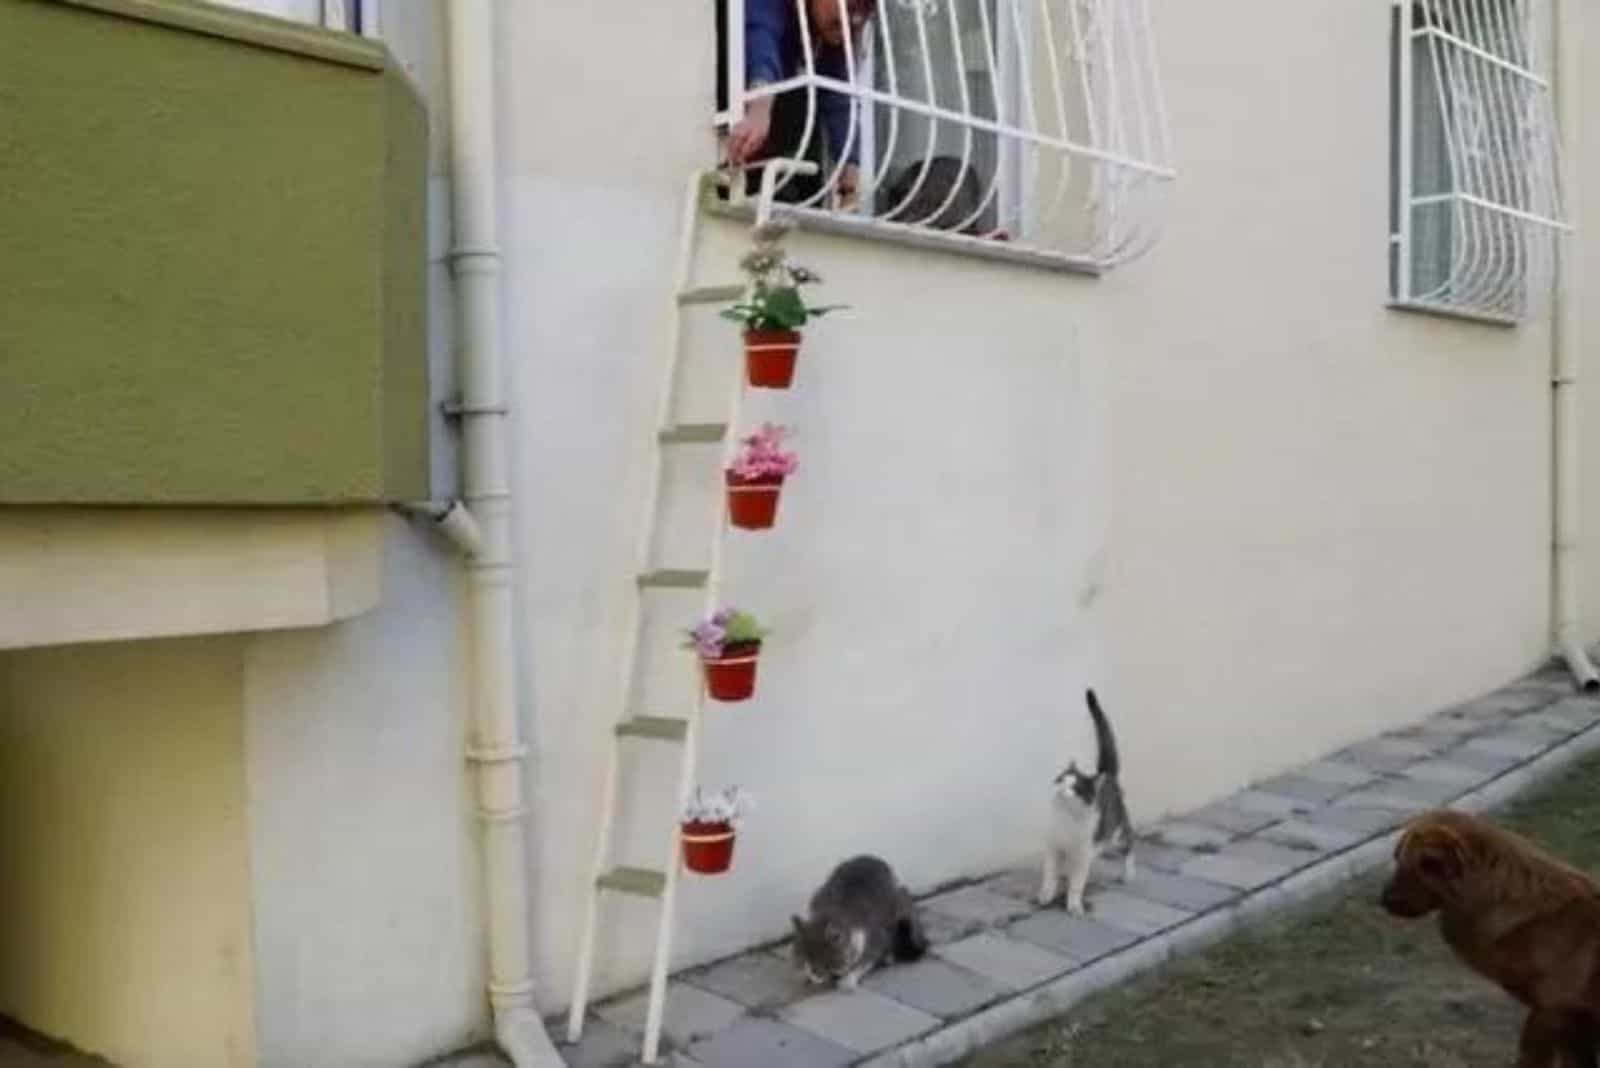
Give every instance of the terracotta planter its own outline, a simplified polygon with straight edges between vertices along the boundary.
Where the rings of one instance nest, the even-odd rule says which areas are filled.
[[[731,472],[725,472],[729,522],[734,527],[750,530],[768,529],[774,526],[783,479],[782,475],[753,480],[741,480]]]
[[[746,700],[752,696],[755,687],[757,666],[761,642],[744,642],[725,644],[722,656],[715,659],[702,658],[707,693],[714,700],[722,702],[736,702]]]
[[[681,833],[684,865],[690,870],[702,874],[718,874],[726,872],[731,866],[736,834],[729,823],[709,823],[687,822],[681,825]]]
[[[786,389],[792,384],[797,356],[803,337],[799,331],[773,330],[769,331],[746,331],[744,337],[748,382],[753,388]]]

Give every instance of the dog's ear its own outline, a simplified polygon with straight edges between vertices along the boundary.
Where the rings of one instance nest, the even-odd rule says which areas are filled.
[[[1433,881],[1451,881],[1460,877],[1465,869],[1467,856],[1465,842],[1455,830],[1444,827],[1431,828],[1422,842],[1418,843],[1417,862],[1419,871]]]

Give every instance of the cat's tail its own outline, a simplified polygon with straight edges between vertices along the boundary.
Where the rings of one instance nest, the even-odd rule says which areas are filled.
[[[891,949],[896,961],[904,963],[921,959],[928,951],[929,943],[921,922],[920,916],[909,893],[902,888],[899,893],[903,906],[902,914],[895,924]]]
[[[1120,772],[1120,759],[1114,735],[1108,720],[1103,711],[1094,690],[1089,688],[1086,692],[1086,701],[1095,728],[1098,752],[1097,773],[1115,776]]]

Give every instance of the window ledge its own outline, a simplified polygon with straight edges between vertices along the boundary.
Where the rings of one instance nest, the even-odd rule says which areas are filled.
[[[1443,304],[1418,300],[1398,300],[1392,299],[1387,302],[1387,307],[1395,311],[1463,321],[1504,328],[1516,328],[1523,321],[1517,318],[1467,310]]]
[[[793,221],[801,231],[833,234],[923,250],[932,250],[1059,273],[1095,277],[1103,273],[1102,268],[1091,260],[1044,251],[1030,246],[896,224],[780,204],[773,207],[774,216]],[[731,204],[710,193],[704,211],[713,216],[747,222],[754,222],[755,208],[753,203]]]

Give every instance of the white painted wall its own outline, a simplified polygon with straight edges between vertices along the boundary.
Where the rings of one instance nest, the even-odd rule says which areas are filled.
[[[475,840],[464,769],[465,637],[458,628],[458,576],[455,562],[397,519],[388,520],[384,602],[377,611],[342,625],[255,636],[244,645],[242,695],[247,768],[256,969],[254,991],[261,1068],[384,1068],[415,1063],[486,1034]]]
[[[1096,283],[837,239],[798,243],[859,311],[816,331],[814,372],[783,410],[802,427],[806,466],[777,536],[744,559],[733,589],[793,637],[775,639],[759,706],[713,716],[704,781],[735,778],[770,798],[741,843],[739,872],[724,883],[689,885],[678,955],[695,960],[774,934],[831,862],[860,847],[886,851],[918,886],[978,869],[1029,847],[1048,744],[1077,729],[1076,691],[1097,661],[1073,631],[1079,566],[1099,544],[1088,517],[1109,510],[1102,686],[1124,738],[1135,814],[1148,820],[1497,684],[1544,656],[1548,602],[1548,326],[1502,330],[1386,310],[1388,9],[1317,0],[1296,15],[1302,31],[1260,46],[1280,7],[1253,0],[1224,9],[1163,5],[1158,20],[1182,175],[1167,241],[1146,261]],[[540,961],[553,995],[563,994],[606,723],[631,520],[628,421],[642,418],[672,246],[674,198],[685,171],[709,160],[710,33],[676,13],[650,10],[624,29],[595,9],[551,5],[502,9],[505,157],[520,478],[538,820]],[[1053,486],[1042,516],[990,526],[978,504]],[[1071,440],[1082,453],[1040,479],[1032,444]],[[584,40],[606,40],[609,70],[649,70],[649,78],[595,78]],[[639,980],[641,952],[602,958],[604,981]],[[862,477],[881,454],[927,456],[890,479]],[[637,948],[648,909],[622,905],[614,915]],[[971,483],[949,476],[976,448],[994,448]],[[870,655],[857,640],[881,624],[891,657]],[[1105,499],[1090,478],[1104,427]],[[1008,626],[1019,632],[1009,648],[983,638]],[[893,376],[909,364],[918,371],[910,391]]]
[[[1541,321],[1512,330],[1386,311],[1388,7],[1317,0],[1297,5],[1295,32],[1261,35],[1281,20],[1282,5],[1249,0],[1229,6],[1161,4],[1157,21],[1181,177],[1167,239],[1148,259],[1110,277],[1082,303],[1110,367],[1111,567],[1107,601],[1113,667],[1140,815],[1191,805],[1264,774],[1488,688],[1535,664],[1547,650],[1549,539],[1549,327]]]
[[[914,886],[994,867],[1032,847],[1042,813],[1030,801],[1084,716],[1074,694],[1092,677],[1074,598],[1096,535],[1094,369],[1086,363],[1065,294],[1082,281],[835,239],[798,241],[795,249],[859,308],[815,331],[797,390],[753,409],[798,426],[804,464],[775,535],[734,545],[728,593],[774,625],[760,701],[744,709],[713,711],[707,725],[702,782],[743,782],[765,802],[741,844],[736,874],[720,882],[690,883],[681,899],[679,959],[704,959],[780,933],[831,864],[859,849],[885,852]],[[631,587],[630,554],[649,419],[681,189],[689,171],[710,158],[711,24],[665,8],[640,12],[624,31],[598,8],[502,6],[501,19],[507,270],[520,531],[531,681],[538,957],[547,1005],[565,1000],[616,695],[620,621]],[[659,865],[671,830],[670,756],[642,775],[621,856]],[[607,906],[600,985],[636,982],[646,959],[651,909],[624,902]],[[732,368],[737,334],[722,325],[695,331],[693,349]],[[609,70],[650,70],[651,78],[595,79],[582,40],[607,40]],[[725,230],[704,277],[727,279],[736,252]],[[692,623],[692,598],[663,614],[663,628]],[[566,86],[593,92],[589,108],[574,109]],[[669,632],[654,645],[687,667]]]
[[[1580,606],[1584,636],[1600,634],[1600,301],[1588,296],[1600,287],[1600,191],[1595,188],[1594,176],[1600,172],[1600,10],[1585,5],[1582,34],[1586,63],[1582,72],[1582,137],[1577,153],[1583,179],[1577,189],[1565,191],[1570,203],[1575,207],[1581,231],[1576,241],[1581,281],[1580,398],[1582,424],[1580,452],[1581,492],[1581,572],[1583,576]]]

